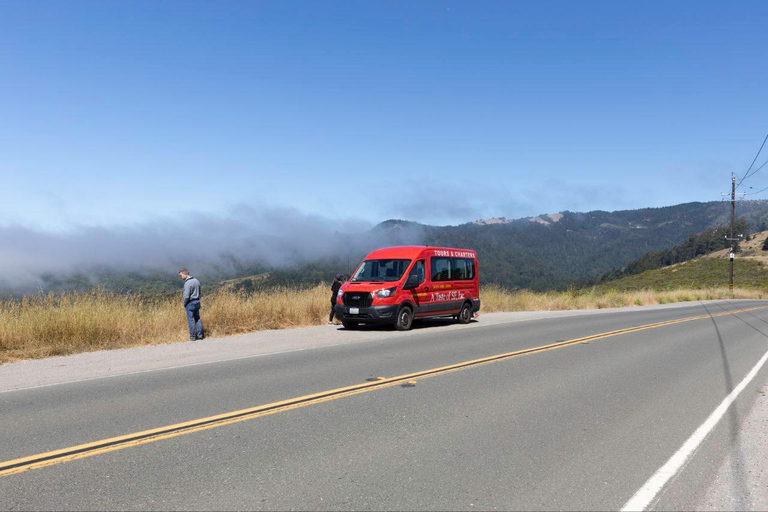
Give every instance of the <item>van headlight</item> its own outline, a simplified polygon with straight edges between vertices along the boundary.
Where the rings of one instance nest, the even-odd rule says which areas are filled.
[[[393,295],[395,292],[397,288],[393,286],[393,288],[378,290],[375,293],[378,298],[387,298]]]
[[[343,294],[343,290],[339,289],[337,293],[337,297],[341,298]]]

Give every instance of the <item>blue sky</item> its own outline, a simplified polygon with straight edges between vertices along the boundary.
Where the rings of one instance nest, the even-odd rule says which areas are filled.
[[[383,1],[103,2],[0,1],[0,176],[4,191],[0,209],[0,225],[16,224],[44,230],[67,230],[79,226],[123,226],[198,212],[226,216],[239,208],[294,209],[304,214],[372,223],[392,217],[437,224],[459,223],[492,216],[518,217],[563,210],[624,209],[718,199],[728,188],[730,171],[745,172],[768,129],[768,66],[768,5],[764,2],[570,2]],[[767,170],[745,183],[759,189],[768,186]]]

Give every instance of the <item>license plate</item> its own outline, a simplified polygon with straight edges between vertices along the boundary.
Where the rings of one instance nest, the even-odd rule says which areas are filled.
[[[351,314],[355,315],[359,314],[359,308],[349,308],[349,314]]]

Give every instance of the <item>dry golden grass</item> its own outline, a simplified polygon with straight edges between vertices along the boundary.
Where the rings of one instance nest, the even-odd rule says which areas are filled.
[[[188,338],[185,314],[177,298],[154,299],[95,291],[88,293],[51,294],[25,298],[20,301],[10,300],[0,303],[0,363],[21,359],[38,358],[89,351],[182,341]],[[263,330],[316,325],[326,322],[329,309],[329,289],[327,285],[320,285],[307,290],[282,288],[246,295],[223,291],[205,297],[201,314],[206,335],[216,337]],[[768,293],[738,288],[732,296],[727,289],[623,292],[597,292],[593,290],[540,293],[525,291],[511,292],[492,285],[481,290],[482,312],[603,308],[725,298],[766,298]]]
[[[47,357],[89,351],[174,342],[189,339],[185,313],[178,298],[153,299],[95,291],[88,293],[73,293],[27,297],[20,301],[10,300],[0,303],[0,362],[22,359]],[[330,292],[328,286],[324,285],[301,291],[283,288],[246,295],[224,291],[204,297],[201,314],[206,335],[215,337],[271,329],[316,325],[327,321],[330,305]]]
[[[599,292],[593,289],[558,292],[535,293],[525,290],[517,292],[511,292],[495,286],[487,286],[481,290],[482,310],[486,312],[553,310],[586,309],[597,309],[617,307],[650,305],[689,301],[738,298],[736,299],[759,299],[768,298],[768,293],[757,290],[745,289],[735,289],[732,294],[727,288],[717,288],[700,290],[686,289],[667,291],[644,290],[623,292],[619,291]]]

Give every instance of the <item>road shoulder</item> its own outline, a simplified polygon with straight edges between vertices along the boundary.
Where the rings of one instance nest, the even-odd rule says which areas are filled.
[[[172,343],[115,350],[91,352],[51,358],[0,364],[0,393],[32,388],[126,375],[264,356],[274,354],[325,347],[383,340],[402,340],[424,331],[417,329],[406,332],[399,332],[384,328],[363,329],[355,331],[347,331],[337,326],[317,326],[309,327],[256,332],[247,334],[180,343]],[[469,325],[443,325],[441,329],[466,329],[527,321],[587,315],[683,308],[697,306],[703,302],[684,302],[664,305],[611,308],[595,310],[536,311],[496,313],[481,313],[480,320]]]
[[[730,450],[717,472],[712,484],[695,508],[697,510],[768,510],[768,384],[764,384],[758,391],[758,395],[750,412],[741,423],[741,428],[735,444]],[[736,482],[741,474],[747,477],[745,482]]]

